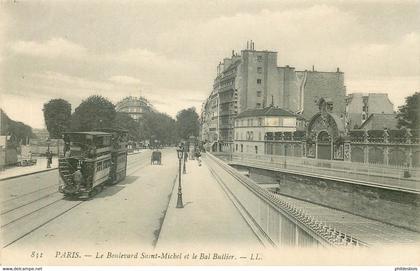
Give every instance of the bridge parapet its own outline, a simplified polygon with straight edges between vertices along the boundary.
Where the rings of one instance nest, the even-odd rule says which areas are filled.
[[[409,177],[407,177],[407,168],[401,166],[377,164],[378,165],[353,162],[338,161],[298,157],[270,155],[245,154],[235,153],[225,158],[233,164],[240,164],[246,166],[254,166],[274,170],[296,171],[302,173],[314,175],[320,175],[338,178],[342,178],[343,181],[361,183],[368,185],[378,186],[418,193],[420,193],[420,168],[409,168]]]
[[[310,216],[301,209],[281,199],[276,195],[260,187],[251,180],[211,154],[207,154],[210,169],[213,174],[237,207],[262,242],[276,246],[286,245],[299,246],[366,246],[366,244],[355,238],[343,232],[341,232]]]

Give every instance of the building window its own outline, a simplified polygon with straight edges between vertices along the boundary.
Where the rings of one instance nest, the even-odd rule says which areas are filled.
[[[257,91],[257,97],[261,97],[261,93],[263,93],[261,91]]]
[[[262,122],[263,122],[262,118],[258,118],[258,126],[262,126]]]
[[[240,145],[241,149],[241,152],[243,152],[243,144]]]
[[[261,103],[256,103],[256,108],[261,108]]]
[[[238,144],[236,144],[236,151],[238,151]]]
[[[257,79],[257,84],[262,84],[262,79]]]
[[[258,154],[258,146],[255,146],[255,153]]]
[[[262,67],[257,67],[257,73],[261,74],[262,72]]]
[[[260,62],[262,62],[262,56],[260,55],[257,56],[257,61]]]

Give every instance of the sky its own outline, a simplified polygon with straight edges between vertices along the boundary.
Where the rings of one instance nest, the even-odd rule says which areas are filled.
[[[124,0],[46,1],[0,0],[0,105],[11,118],[38,128],[44,128],[42,105],[54,98],[62,98],[71,102],[73,111],[89,95],[100,94],[115,103],[128,95],[144,96],[160,111],[175,117],[179,110],[193,106],[200,112],[202,103],[211,92],[217,64],[234,50],[238,52],[246,47],[246,41],[252,39],[255,43],[255,49],[278,51],[278,66],[290,65],[299,70],[311,69],[313,64],[318,71],[335,71],[338,66],[345,74],[346,93],[361,92],[383,92],[388,94],[396,110],[406,97],[420,90],[420,1],[331,1],[197,0],[185,1],[181,0],[131,1]]]

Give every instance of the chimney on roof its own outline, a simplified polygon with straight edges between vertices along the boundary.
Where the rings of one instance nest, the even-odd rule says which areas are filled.
[[[313,64],[312,67],[312,71],[315,71],[314,66]]]
[[[339,67],[337,67],[337,73],[341,72],[340,71]]]
[[[232,57],[235,55],[234,50],[232,50]]]
[[[247,41],[247,48],[246,48],[248,51],[249,47],[249,41]]]

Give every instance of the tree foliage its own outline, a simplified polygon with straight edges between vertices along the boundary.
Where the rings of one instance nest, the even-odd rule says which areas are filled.
[[[143,119],[141,120],[142,128],[142,140],[149,140],[152,145],[155,139],[156,140],[163,144],[172,144],[178,142],[178,137],[177,137],[175,120],[171,118],[171,117],[164,113],[156,112],[147,112],[143,115]]]
[[[62,134],[69,129],[70,125],[71,113],[71,104],[65,100],[61,99],[53,99],[46,103],[45,103],[43,107],[44,119],[47,129],[49,133],[50,137],[55,139],[62,138]]]
[[[82,101],[82,103],[77,107],[72,115],[71,120],[71,127],[73,131],[89,131],[96,130],[101,128],[105,128],[114,127],[114,122],[116,115],[115,107],[110,101],[103,97],[98,95],[93,95]]]
[[[198,136],[200,123],[199,122],[199,116],[196,111],[195,107],[190,107],[192,108],[184,109],[182,110],[177,113],[176,119],[176,123],[178,134],[181,139],[187,139],[192,135],[196,137]]]
[[[25,124],[21,122],[15,121],[9,118],[7,114],[2,110],[0,108],[1,114],[4,114],[4,118],[2,120],[6,122],[6,135],[10,136],[13,138],[11,140],[13,144],[20,144],[18,143],[26,144],[28,138],[34,138],[36,137],[32,130],[30,126]]]
[[[137,141],[141,141],[142,132],[141,125],[138,121],[136,121],[127,114],[121,112],[117,112],[114,121],[113,128],[127,130],[129,135],[130,139]]]
[[[410,96],[406,97],[406,101],[404,105],[400,106],[398,109],[397,115],[398,123],[398,128],[420,129],[420,92],[416,92],[416,93]]]

